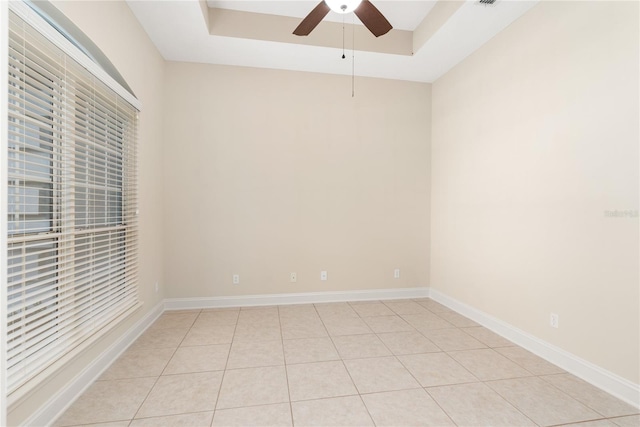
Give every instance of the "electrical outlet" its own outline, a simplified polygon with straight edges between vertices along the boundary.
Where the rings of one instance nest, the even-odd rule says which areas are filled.
[[[159,290],[159,283],[157,282],[156,281],[154,287],[156,294]]]
[[[295,272],[291,272],[290,275],[290,282],[294,283],[297,282],[297,274]]]
[[[233,284],[239,284],[240,282],[240,276],[238,274],[234,274],[233,277]]]
[[[555,313],[551,313],[550,316],[550,326],[554,328],[559,328],[559,315]]]
[[[399,279],[400,277],[400,269],[395,269],[394,272],[394,279]]]
[[[320,280],[322,281],[326,281],[328,278],[327,271],[321,271],[320,276]]]

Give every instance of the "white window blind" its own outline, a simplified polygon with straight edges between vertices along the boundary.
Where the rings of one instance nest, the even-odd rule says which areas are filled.
[[[125,100],[32,27],[12,12],[9,17],[8,77],[7,254],[7,385],[9,394],[36,381],[45,372],[96,334],[112,326],[117,319],[137,305],[137,196],[136,151],[137,110]]]

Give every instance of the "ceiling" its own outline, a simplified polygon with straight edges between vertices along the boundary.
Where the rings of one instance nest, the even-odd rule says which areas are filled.
[[[538,0],[498,0],[491,6],[481,5],[478,1],[430,0],[372,0],[376,7],[384,14],[395,28],[380,38],[373,37],[353,14],[341,15],[331,12],[308,37],[298,37],[291,34],[301,19],[317,5],[317,1],[297,0],[280,1],[262,0],[211,0],[151,1],[127,0],[129,6],[163,56],[167,60],[351,75],[352,71],[352,40],[355,47],[353,68],[356,75],[431,83],[473,52],[536,4]],[[346,49],[346,59],[342,59],[343,45]],[[343,36],[343,15],[346,22]]]

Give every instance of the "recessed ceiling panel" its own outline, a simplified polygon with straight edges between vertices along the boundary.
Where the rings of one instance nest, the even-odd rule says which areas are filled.
[[[260,0],[208,0],[207,3],[210,8],[218,8],[266,14],[303,18],[317,5],[319,1],[297,0],[282,1]],[[396,29],[413,31],[422,21],[437,1],[423,1],[399,0],[395,1],[383,0],[373,0],[374,5],[379,9]],[[354,22],[360,24],[359,20],[352,14],[342,15],[331,11],[325,20],[341,23],[344,17],[346,23]]]
[[[151,0],[147,1],[127,0],[129,6],[162,55],[166,60],[327,73],[385,78],[426,82],[433,82],[534,6],[539,0],[498,0],[491,6],[482,5],[476,0],[467,0],[444,21],[435,18],[447,8],[437,6],[431,10],[432,2],[412,1],[373,1],[397,29],[402,27],[396,23],[405,18],[405,27],[410,29],[420,22],[419,31],[429,35],[411,55],[358,49],[358,41],[362,45],[362,38],[356,40],[355,62],[352,63],[350,54],[343,60],[340,43],[332,46],[305,44],[307,37],[296,37],[295,41],[241,37],[228,34],[216,34],[209,29],[209,15],[199,0]],[[290,17],[296,13],[301,20],[316,3],[312,1],[249,1],[209,0],[212,5],[223,6],[263,15],[276,14]],[[272,31],[283,31],[289,38],[296,22]],[[406,7],[419,7],[426,12],[408,12]],[[341,31],[338,27],[334,36],[341,40]],[[434,28],[429,27],[434,22],[439,24]],[[385,42],[383,35],[378,41]]]

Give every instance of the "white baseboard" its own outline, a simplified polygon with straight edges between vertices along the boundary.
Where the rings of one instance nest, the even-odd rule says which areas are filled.
[[[171,310],[214,308],[248,306],[280,305],[356,301],[402,299],[413,298],[424,298],[428,296],[429,289],[425,287],[388,289],[356,291],[317,292],[303,293],[277,294],[239,296],[165,299],[165,310]]]
[[[121,355],[165,310],[162,301],[141,319],[80,373],[68,384],[54,395],[23,423],[28,426],[51,426],[57,418],[64,413],[73,402]]]
[[[558,347],[548,343],[511,325],[433,289],[429,289],[430,298],[473,320],[479,324],[487,328],[544,359],[616,397],[640,409],[640,385],[634,383],[574,355]]]

